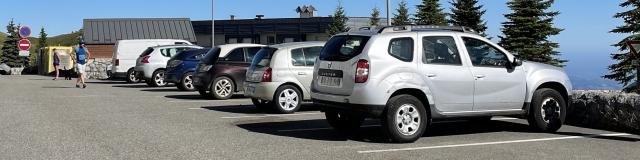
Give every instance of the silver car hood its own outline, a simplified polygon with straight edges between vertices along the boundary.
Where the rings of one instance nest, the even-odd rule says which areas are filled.
[[[565,70],[563,68],[547,64],[537,62],[525,61],[524,61],[522,66],[526,69],[524,70],[531,72],[531,71],[544,70],[555,70],[563,72],[565,72]]]

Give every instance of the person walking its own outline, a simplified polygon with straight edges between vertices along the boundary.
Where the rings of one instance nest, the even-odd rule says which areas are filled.
[[[53,79],[54,81],[58,79],[59,77],[59,73],[60,59],[59,54],[56,49],[53,49],[53,66],[55,70],[55,78]]]
[[[87,86],[85,82],[85,77],[84,77],[86,73],[85,69],[86,67],[85,66],[89,58],[90,59],[91,58],[91,54],[87,48],[86,48],[85,44],[81,42],[79,46],[75,51],[75,56],[73,57],[74,61],[76,64],[76,68],[75,68],[78,74],[78,78],[76,82],[76,88],[80,88],[80,84],[82,84],[82,88],[86,88]]]

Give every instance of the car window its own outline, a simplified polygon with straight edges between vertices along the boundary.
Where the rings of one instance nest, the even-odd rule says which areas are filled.
[[[228,54],[224,59],[224,61],[242,62],[244,62],[244,49],[242,48],[237,48]]]
[[[395,38],[390,41],[389,47],[388,51],[390,55],[400,60],[407,62],[409,62],[413,60],[414,43],[412,38]]]
[[[310,48],[305,48],[303,49],[304,53],[305,60],[306,62],[306,66],[314,66],[316,59],[318,58],[323,47],[308,47]]]
[[[360,36],[347,35],[343,36],[335,36],[328,41],[325,46],[322,50],[319,59],[326,61],[346,61],[360,54],[364,49],[370,38],[371,37],[365,36]]]
[[[294,49],[290,51],[292,52],[291,53],[292,61],[293,66],[305,66],[306,64],[305,55],[304,57],[303,49]]]
[[[499,50],[493,46],[481,40],[476,39],[467,37],[462,37],[473,65],[481,67],[504,67],[509,63],[507,56]]]
[[[245,62],[252,62],[252,61],[256,54],[261,48],[262,47],[252,47],[250,48],[246,48],[246,51],[247,53],[245,57]]]
[[[457,46],[453,37],[445,36],[432,36],[428,37],[423,37],[423,56],[422,61],[426,64],[442,64],[457,65],[461,65],[461,60]]]

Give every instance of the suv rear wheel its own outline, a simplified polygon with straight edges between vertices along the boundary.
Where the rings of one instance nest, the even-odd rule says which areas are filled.
[[[126,81],[129,83],[138,83],[142,80],[138,78],[135,71],[134,72],[134,68],[132,68],[127,71],[127,76]]]
[[[552,89],[546,88],[535,91],[532,99],[532,103],[529,111],[528,120],[529,124],[534,130],[544,132],[554,132],[560,129],[560,128],[564,122],[566,115],[566,103],[562,95],[557,91]]]
[[[225,100],[230,98],[233,96],[235,89],[235,85],[231,79],[227,77],[217,77],[213,82],[210,89],[210,94],[211,94],[213,98],[220,100]]]
[[[280,113],[287,114],[293,113],[299,110],[301,106],[302,102],[302,95],[300,91],[295,87],[290,85],[285,85],[278,88],[275,95],[274,96],[273,100],[275,109]]]
[[[363,123],[365,119],[365,116],[360,115],[350,114],[332,111],[326,111],[325,114],[327,121],[335,130],[344,132],[347,131],[352,131],[358,129]]]
[[[386,106],[387,110],[382,118],[382,124],[388,135],[393,142],[404,143],[413,142],[420,138],[426,130],[430,119],[422,102],[412,95],[398,95],[390,98]]]
[[[156,87],[163,87],[167,85],[167,84],[164,80],[165,71],[163,70],[156,70],[152,75],[151,79],[146,80],[146,82],[149,86]]]

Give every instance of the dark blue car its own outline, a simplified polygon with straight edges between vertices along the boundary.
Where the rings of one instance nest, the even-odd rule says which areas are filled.
[[[195,89],[193,82],[193,77],[196,67],[199,62],[211,48],[207,48],[205,49],[200,49],[184,51],[177,55],[171,58],[167,63],[167,71],[165,75],[165,81],[169,83],[175,83],[178,89],[185,91],[194,91]]]

